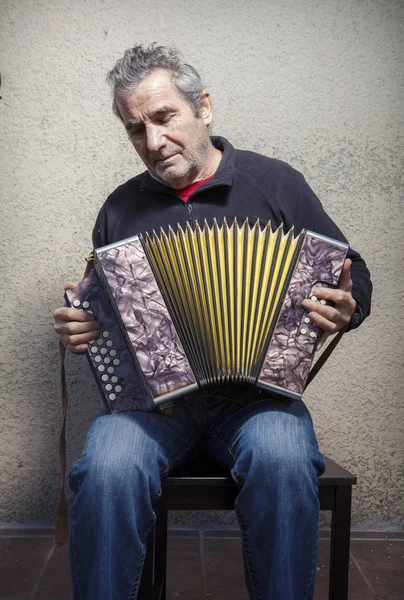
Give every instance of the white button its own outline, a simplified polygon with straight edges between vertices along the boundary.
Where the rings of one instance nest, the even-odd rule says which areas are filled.
[[[84,301],[82,305],[84,309],[88,309],[90,305],[88,301]]]
[[[112,349],[111,349],[109,353],[111,357],[112,357],[116,356],[117,352],[116,354],[116,350]]]
[[[102,359],[100,355],[95,356],[95,359],[94,359],[96,363],[102,362],[101,361]]]
[[[115,369],[111,366],[110,365],[107,369],[108,373],[112,374],[113,372],[114,374]]]
[[[73,306],[77,308],[81,305],[80,301],[77,299],[73,301]]]
[[[105,382],[109,380],[109,376],[107,374],[103,374],[105,375],[102,375],[101,380]]]
[[[115,388],[115,392],[119,393],[120,392],[122,391],[122,387],[119,385],[118,384]]]
[[[90,314],[94,314],[93,311],[90,310],[86,311]]]
[[[111,382],[113,383],[117,383],[118,381],[118,377],[116,376],[112,376],[111,378]]]
[[[97,340],[97,344],[101,346],[101,344],[102,346],[104,342],[102,338],[98,338]]]
[[[116,366],[120,365],[120,360],[118,359],[114,359],[113,362],[114,365]]]
[[[304,335],[305,333],[306,335],[307,331],[305,328],[302,328],[300,332],[300,333]]]
[[[116,399],[116,395],[114,393],[110,393],[112,394],[109,394],[109,399],[112,401]]]
[[[314,295],[311,297],[312,302],[313,301],[317,301],[318,298]]]
[[[95,342],[95,340],[91,340],[87,343],[92,344],[96,343]]]
[[[111,360],[109,357],[105,357],[104,360],[104,364],[110,364]]]
[[[321,299],[320,302],[321,304],[325,305],[326,304],[326,300],[325,299]]]
[[[317,335],[314,331],[311,331],[309,335],[310,335],[311,338],[316,338],[316,334]]]
[[[114,387],[110,384],[106,384],[105,387],[106,391],[111,391],[113,388]]]
[[[102,372],[105,371],[105,366],[103,365],[99,365],[98,367],[98,371]]]
[[[109,333],[108,331],[104,331],[102,334],[102,335],[104,338],[108,338],[110,334]]]
[[[309,322],[310,324],[310,319],[311,318],[307,317],[304,319],[304,323],[308,324]]]
[[[111,340],[107,340],[106,342],[106,346],[108,347],[112,347],[113,345],[113,341]]]
[[[101,348],[100,352],[102,355],[106,355],[108,351],[106,348]]]
[[[92,353],[96,353],[98,352],[98,348],[96,346],[92,346],[94,347],[91,347],[91,351]]]

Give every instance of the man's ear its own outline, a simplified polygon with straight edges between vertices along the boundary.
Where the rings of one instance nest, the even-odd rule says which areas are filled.
[[[203,90],[201,97],[199,113],[200,118],[201,118],[206,126],[208,126],[211,124],[213,117],[213,109],[212,102],[210,94],[207,90]]]

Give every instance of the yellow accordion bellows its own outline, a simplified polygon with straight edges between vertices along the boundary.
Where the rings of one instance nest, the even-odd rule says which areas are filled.
[[[301,234],[294,238],[293,229],[285,234],[282,228],[272,231],[269,222],[262,230],[258,221],[251,228],[246,220],[240,228],[235,219],[229,227],[225,220],[220,228],[215,220],[211,228],[206,222],[202,228],[197,223],[193,230],[188,224],[185,231],[179,226],[176,233],[170,228],[167,235],[164,231],[144,236],[144,246],[158,282],[199,381],[204,384],[210,384],[243,381],[247,383],[256,381],[282,302],[300,248]]]

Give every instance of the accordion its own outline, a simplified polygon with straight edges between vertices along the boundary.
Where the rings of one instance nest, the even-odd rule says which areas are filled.
[[[89,343],[88,358],[106,406],[112,413],[128,410],[154,410],[168,407],[183,396],[199,390],[210,390],[234,384],[258,386],[278,396],[295,399],[302,395],[313,358],[320,330],[313,325],[301,305],[303,299],[309,297],[322,303],[311,292],[315,286],[336,287],[348,249],[348,244],[305,230],[295,237],[293,229],[285,233],[281,227],[274,231],[269,223],[262,228],[258,221],[252,226],[246,221],[240,226],[235,219],[229,227],[228,222],[181,227],[138,235],[94,250],[94,267],[74,290],[67,290],[65,296],[68,305],[93,313],[102,327],[100,336]]]

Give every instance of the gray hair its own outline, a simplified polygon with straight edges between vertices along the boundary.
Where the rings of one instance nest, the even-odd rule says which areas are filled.
[[[173,85],[176,90],[193,108],[197,117],[201,106],[202,94],[204,87],[200,76],[192,66],[183,61],[181,53],[173,47],[157,46],[153,43],[147,48],[143,48],[142,45],[137,45],[125,51],[123,57],[117,61],[114,67],[107,75],[107,82],[112,86],[113,112],[122,120],[119,105],[119,99],[123,98],[135,90],[139,83],[155,70],[164,69],[170,73]]]

